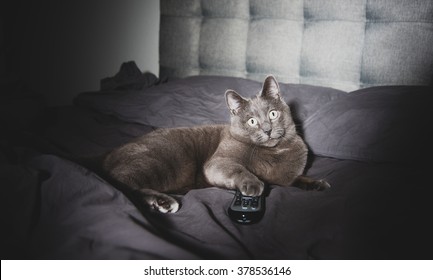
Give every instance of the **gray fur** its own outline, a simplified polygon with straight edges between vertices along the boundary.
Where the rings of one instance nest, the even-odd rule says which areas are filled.
[[[286,186],[297,184],[304,189],[325,189],[330,185],[322,180],[317,181],[302,176],[306,163],[308,150],[304,142],[297,134],[289,106],[282,100],[278,84],[272,75],[265,79],[261,92],[253,99],[245,99],[231,89],[224,94],[231,114],[231,125],[202,126],[189,128],[158,129],[114,150],[103,158],[102,170],[112,180],[139,206],[150,206],[161,212],[176,212],[179,208],[179,204],[169,193],[183,193],[194,188],[210,186],[217,186],[229,189],[238,189],[245,195],[260,195],[263,191],[265,183]]]

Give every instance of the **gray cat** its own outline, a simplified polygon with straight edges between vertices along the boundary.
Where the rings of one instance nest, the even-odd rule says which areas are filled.
[[[263,192],[265,183],[283,186],[295,185],[304,189],[324,190],[330,186],[326,181],[311,179],[302,175],[306,164],[308,151],[304,142],[297,134],[289,107],[282,99],[278,83],[272,75],[265,79],[261,92],[253,99],[245,99],[233,90],[227,90],[225,94],[227,105],[231,114],[231,125],[215,125],[186,128],[158,129],[112,151],[102,159],[102,171],[121,188],[130,199],[141,208],[149,206],[161,212],[177,212],[180,204],[169,194],[182,193],[194,188],[214,186],[230,189],[239,189],[244,195],[257,196]]]

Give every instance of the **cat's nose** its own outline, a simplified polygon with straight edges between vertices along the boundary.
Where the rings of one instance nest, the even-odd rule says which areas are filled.
[[[270,123],[266,122],[265,121],[262,125],[262,127],[261,127],[263,132],[267,135],[270,136],[272,129],[272,127]]]
[[[263,131],[266,135],[270,136],[272,129],[270,128],[268,129],[263,129]]]

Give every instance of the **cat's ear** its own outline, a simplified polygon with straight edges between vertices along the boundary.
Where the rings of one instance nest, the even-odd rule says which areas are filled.
[[[274,76],[270,75],[271,76],[267,76],[263,84],[263,87],[260,96],[263,97],[268,97],[276,99],[280,99],[280,89],[278,83],[275,78]]]
[[[243,109],[246,105],[249,102],[246,100],[233,90],[227,90],[225,93],[226,101],[227,105],[230,110],[231,114],[235,115],[238,114],[239,110]]]

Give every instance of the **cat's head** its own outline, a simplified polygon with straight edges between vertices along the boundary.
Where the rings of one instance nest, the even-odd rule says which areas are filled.
[[[290,139],[296,135],[296,129],[291,115],[289,106],[282,99],[278,83],[273,76],[268,76],[265,80],[261,91],[254,98],[246,99],[233,90],[227,90],[225,94],[227,105],[231,114],[231,126],[230,130],[232,135],[238,139],[245,142],[251,142],[257,145],[267,147],[273,147],[277,145],[285,139]]]

